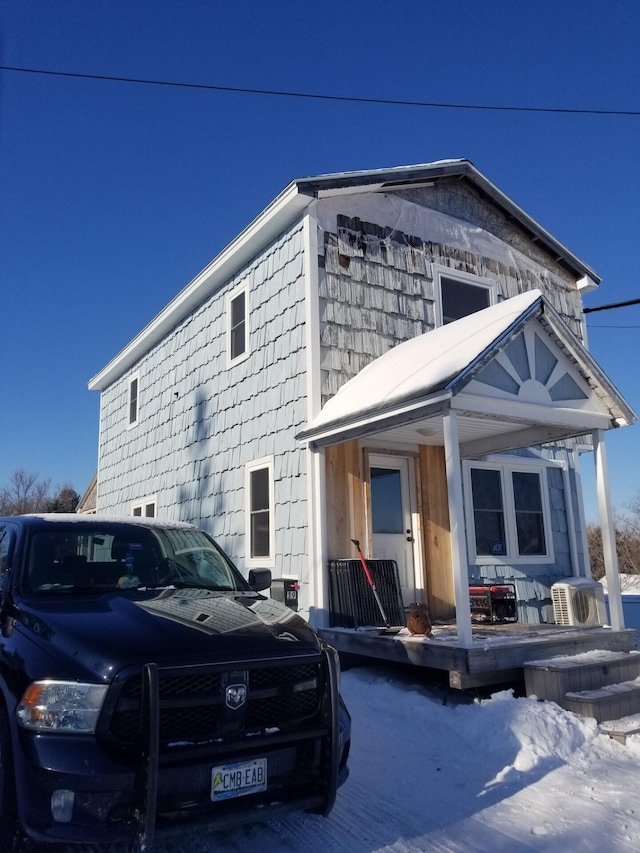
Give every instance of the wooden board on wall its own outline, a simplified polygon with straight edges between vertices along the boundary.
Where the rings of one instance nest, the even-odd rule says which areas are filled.
[[[361,471],[358,441],[352,441],[340,445],[327,447],[325,451],[327,505],[326,509],[327,527],[327,551],[329,559],[354,558],[355,554],[351,539],[364,540]]]
[[[455,601],[451,557],[450,528],[448,505],[448,495],[444,448],[421,445],[420,450],[420,471],[422,500],[421,504],[426,565],[426,581],[429,611],[432,619],[452,619],[455,614]]]

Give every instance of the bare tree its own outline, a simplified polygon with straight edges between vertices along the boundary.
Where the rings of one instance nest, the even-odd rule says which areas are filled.
[[[46,511],[49,500],[50,481],[41,479],[38,474],[28,472],[24,469],[17,469],[10,476],[8,485],[0,489],[0,515],[14,515],[26,513]]]
[[[631,575],[640,574],[640,493],[627,507],[627,513],[617,512],[614,523],[615,540],[619,571],[624,574]],[[593,578],[600,580],[605,573],[601,531],[600,526],[590,523],[587,527],[587,538]]]

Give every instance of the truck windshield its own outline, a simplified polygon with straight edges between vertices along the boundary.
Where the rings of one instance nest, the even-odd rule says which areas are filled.
[[[30,538],[24,565],[23,588],[28,592],[46,593],[55,592],[122,590],[173,586],[225,590],[248,589],[248,585],[221,550],[202,531],[186,528],[143,527],[111,524],[106,526],[73,524],[67,526],[52,524],[50,530],[35,531]]]

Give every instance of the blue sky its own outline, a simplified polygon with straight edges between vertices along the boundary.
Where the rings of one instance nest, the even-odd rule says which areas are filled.
[[[48,76],[0,70],[0,247],[2,398],[0,409],[0,487],[18,467],[84,491],[96,469],[99,397],[86,383],[294,177],[466,157],[558,239],[602,276],[602,286],[584,300],[587,307],[640,297],[640,116],[480,110],[350,103]],[[47,70],[245,88],[450,104],[575,110],[640,111],[640,4],[635,0],[538,0],[534,4],[509,0],[411,0],[354,2],[171,0],[5,0],[0,9],[0,65]],[[588,316],[590,350],[633,407],[640,413],[639,363],[640,310],[639,306]],[[621,507],[640,490],[640,426],[607,434],[613,503]],[[594,516],[591,460],[584,460],[588,514]]]

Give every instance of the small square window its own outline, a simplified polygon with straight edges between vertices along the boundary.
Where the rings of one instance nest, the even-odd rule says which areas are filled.
[[[458,273],[446,268],[436,269],[435,273],[438,285],[440,322],[445,325],[489,307],[494,302],[494,294],[491,282],[463,272]]]
[[[481,310],[489,306],[490,302],[489,290],[485,287],[481,287],[470,283],[443,277],[441,281],[443,325],[447,324],[463,317]]]

